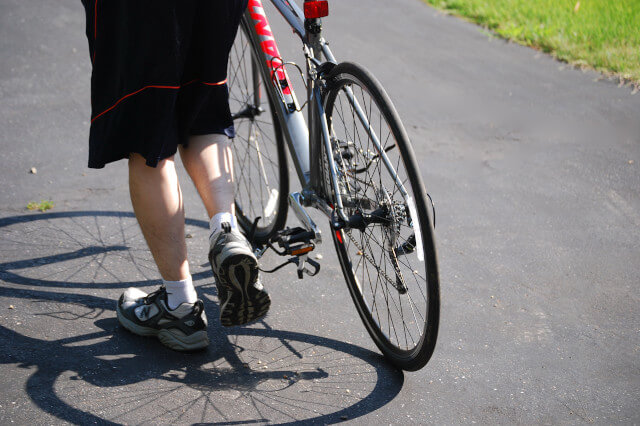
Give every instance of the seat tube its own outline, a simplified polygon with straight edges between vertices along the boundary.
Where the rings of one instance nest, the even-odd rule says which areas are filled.
[[[319,96],[319,91],[315,86],[309,69],[307,69],[307,99],[309,99],[308,110],[309,136],[311,161],[311,187],[317,190],[321,190],[321,180],[322,154],[322,135],[319,111],[315,97]],[[317,18],[305,18],[304,22],[305,34],[304,42],[308,48],[310,48],[315,59],[321,60],[322,56],[321,39],[321,19]],[[311,66],[308,61],[307,67]],[[306,3],[311,0],[305,0]]]
[[[320,61],[322,50],[320,41],[321,39],[322,23],[320,18],[305,18],[304,22],[305,30],[305,44],[313,50],[313,56]],[[312,0],[305,0],[305,4],[314,1]]]

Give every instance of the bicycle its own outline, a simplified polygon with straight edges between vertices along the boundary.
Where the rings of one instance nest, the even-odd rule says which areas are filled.
[[[386,358],[400,369],[415,371],[426,365],[435,348],[439,318],[439,280],[433,230],[435,214],[431,200],[424,187],[408,136],[390,99],[376,78],[361,66],[348,62],[338,63],[322,35],[321,18],[328,16],[328,1],[305,0],[302,11],[293,0],[270,0],[301,40],[306,64],[305,72],[296,64],[282,59],[260,0],[249,0],[229,59],[228,80],[230,107],[237,132],[233,147],[236,188],[236,212],[240,226],[253,244],[258,258],[268,249],[290,258],[281,265],[265,272],[273,272],[288,264],[297,264],[299,277],[318,274],[320,265],[308,255],[322,240],[321,232],[306,210],[311,207],[320,211],[329,219],[333,241],[349,291],[367,331]],[[298,71],[306,86],[306,101],[300,106],[288,75],[290,68]],[[286,148],[290,153],[302,190],[290,194]],[[285,228],[289,205],[303,227]],[[302,113],[307,106],[307,123]]]

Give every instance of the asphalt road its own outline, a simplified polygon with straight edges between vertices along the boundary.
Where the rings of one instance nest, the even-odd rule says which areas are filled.
[[[404,374],[386,364],[367,335],[349,299],[329,243],[323,246],[323,274],[300,282],[290,270],[263,278],[275,301],[267,320],[251,327],[223,330],[218,326],[216,301],[206,262],[205,214],[191,185],[184,179],[192,270],[210,317],[211,349],[196,355],[175,354],[153,340],[137,338],[119,328],[115,316],[115,298],[130,284],[152,289],[158,277],[130,211],[124,162],[97,171],[86,169],[90,65],[84,33],[83,11],[79,1],[35,2],[0,0],[0,14],[0,378],[0,424],[101,423],[331,423],[341,421],[368,424],[415,423],[640,423],[640,144],[640,96],[594,73],[572,69],[538,52],[496,39],[477,27],[431,9],[417,0],[366,0],[334,2],[324,27],[337,57],[359,62],[371,69],[385,85],[404,120],[420,162],[427,187],[436,202],[442,300],[441,333],[432,361],[420,372]],[[299,47],[276,13],[269,14],[285,58],[299,58]],[[56,202],[51,213],[27,213],[26,203],[45,199]]]

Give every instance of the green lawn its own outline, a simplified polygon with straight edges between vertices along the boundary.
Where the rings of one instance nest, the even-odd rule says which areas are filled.
[[[640,83],[640,0],[555,0],[424,0],[436,7],[467,18],[490,29],[501,36],[548,52],[560,59],[576,65],[587,66]]]

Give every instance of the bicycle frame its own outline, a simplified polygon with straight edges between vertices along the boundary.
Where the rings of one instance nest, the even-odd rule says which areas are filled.
[[[274,83],[267,90],[270,101],[277,110],[277,115],[299,179],[303,189],[302,193],[291,194],[289,202],[298,217],[308,229],[316,231],[318,242],[321,240],[319,231],[302,206],[312,206],[320,210],[331,219],[335,229],[350,221],[345,214],[333,157],[328,155],[331,183],[336,195],[335,206],[329,206],[326,201],[317,196],[321,183],[321,143],[328,154],[332,152],[329,127],[326,120],[319,81],[318,68],[323,64],[322,60],[333,64],[337,62],[326,41],[322,38],[320,19],[305,19],[302,11],[293,0],[270,0],[301,40],[306,60],[306,79],[308,106],[308,127],[286,71],[286,66],[291,64],[283,61],[267,19],[261,0],[249,0],[245,16],[245,24],[250,26],[248,33],[251,42],[263,55],[268,67],[258,67],[263,74],[263,80]],[[366,117],[350,89],[344,90],[359,119],[368,133],[385,166],[396,181],[404,197],[408,195]]]
[[[252,75],[243,74],[244,85],[252,77],[254,104],[246,107],[262,112],[255,106],[270,104],[271,118],[282,132],[269,141],[278,144],[278,165],[282,164],[282,137],[289,150],[303,190],[288,194],[288,204],[304,227],[275,229],[275,221],[266,244],[259,240],[253,251],[259,259],[269,247],[280,256],[292,256],[285,262],[266,272],[274,272],[288,264],[297,264],[298,278],[319,273],[320,265],[308,255],[322,239],[320,230],[306,211],[309,206],[320,210],[329,220],[338,259],[357,310],[374,342],[389,359],[406,369],[420,369],[429,359],[435,346],[439,309],[437,264],[425,198],[416,192],[424,190],[407,135],[393,106],[381,85],[360,65],[347,63],[339,64],[322,36],[320,18],[306,18],[294,0],[270,0],[301,40],[306,64],[306,102],[300,107],[287,72],[293,65],[303,74],[299,66],[282,60],[261,0],[249,0],[242,24],[251,49]],[[367,195],[369,184],[363,192],[347,187],[356,174],[366,172],[373,161],[377,162],[379,186],[374,190],[382,194]],[[358,240],[370,240],[365,230],[368,225],[377,225],[383,243],[377,242],[378,258],[373,258],[368,253],[374,249]],[[398,147],[398,164],[404,162],[406,188],[389,158],[386,151]],[[334,110],[339,117],[345,103],[350,113],[347,120],[359,128],[357,137],[349,135],[342,117],[333,118]],[[373,100],[377,107],[386,108],[380,117],[369,116],[358,100],[366,106]],[[414,316],[408,320],[417,326],[417,333],[410,331],[408,343],[404,310]],[[404,332],[404,345],[397,335],[394,317],[399,315]],[[420,291],[410,291],[404,276],[413,276]],[[389,303],[390,292],[407,300],[408,308],[403,309],[402,301]],[[370,158],[364,169],[356,169],[354,157]],[[415,251],[417,261],[406,263],[397,260],[401,257]],[[373,130],[377,120],[385,122],[388,129],[378,126],[384,145]],[[261,217],[258,211],[253,222],[249,235],[253,236]],[[381,322],[379,304],[387,305],[387,314]],[[407,235],[399,240],[402,222],[406,222]],[[382,182],[382,168],[386,170],[392,182]],[[283,194],[279,194],[278,204],[285,214]],[[319,5],[306,3],[315,0],[304,0],[308,11]],[[389,183],[395,188],[391,196],[385,187]],[[422,298],[417,300],[420,307],[413,302],[412,293]],[[366,265],[372,265],[375,284]],[[303,116],[303,106],[308,106],[307,119]],[[263,86],[268,99],[264,99],[260,91]],[[396,193],[405,199],[390,199]],[[362,179],[376,180],[367,173]],[[360,146],[361,139],[367,140],[364,149]],[[256,141],[256,154],[262,155]],[[391,335],[392,323],[396,343]],[[355,155],[348,151],[354,145]],[[358,235],[352,235],[352,230],[360,231]],[[327,118],[325,106],[330,110]],[[420,276],[423,266],[426,273]],[[386,271],[389,264],[391,276]]]

